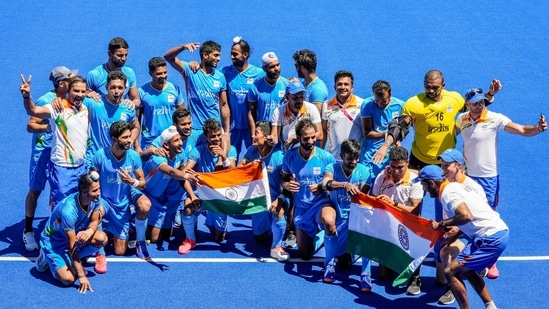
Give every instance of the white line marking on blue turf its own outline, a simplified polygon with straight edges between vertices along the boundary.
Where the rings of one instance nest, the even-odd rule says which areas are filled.
[[[270,258],[152,258],[150,262],[175,263],[280,263]],[[508,256],[497,259],[500,261],[549,261],[549,256]],[[134,257],[113,257],[107,257],[109,263],[128,262],[148,262]],[[0,257],[0,262],[25,262],[34,261],[37,257]],[[296,263],[320,263],[325,260],[321,256],[307,261],[297,258],[290,259],[289,262]],[[432,262],[434,258],[426,258],[425,262]],[[89,261],[95,261],[95,258],[90,258]]]

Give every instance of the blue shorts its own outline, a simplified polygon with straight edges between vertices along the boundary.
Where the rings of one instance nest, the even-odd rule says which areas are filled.
[[[177,211],[182,203],[181,201],[160,200],[153,197],[149,196],[152,206],[151,206],[148,218],[148,224],[153,226],[157,228],[161,228],[166,229],[171,228]]]
[[[105,230],[111,233],[116,237],[123,240],[127,239],[129,235],[130,225],[131,220],[132,216],[132,208],[130,203],[121,207],[113,205],[108,201],[104,200],[105,201],[104,205],[105,211],[104,219],[109,222],[106,224]],[[133,187],[130,192],[130,200],[133,205],[135,205],[136,201],[143,193]]]
[[[81,176],[86,173],[85,165],[83,164],[77,167],[64,167],[56,165],[52,163],[50,166],[50,173],[49,182],[51,191],[50,196],[50,205],[52,209],[62,200],[69,195],[78,191],[78,181]]]
[[[487,237],[477,238],[469,242],[461,253],[457,256],[456,260],[463,266],[476,272],[480,272],[486,268],[492,266],[503,252],[508,244],[509,234],[509,230],[504,230]]]
[[[442,263],[442,261],[440,257],[440,250],[442,249],[441,244],[441,243],[444,238],[441,238],[435,245],[433,248],[434,258],[436,263]],[[466,236],[462,234],[457,240],[466,245],[469,241],[469,240]]]
[[[51,272],[54,277],[57,277],[57,272],[61,269],[66,266],[71,267],[72,260],[67,250],[67,243],[60,243],[56,242],[55,245],[48,241],[43,241],[41,238],[40,245],[44,253],[46,258],[45,259],[49,266]],[[87,249],[87,247],[91,247],[91,245],[88,245],[78,250],[82,251]],[[86,256],[81,256],[79,257],[83,258]],[[90,251],[96,251],[96,249]]]
[[[208,210],[206,215],[205,224],[206,226],[215,228],[218,231],[222,232],[226,231],[227,221],[227,215],[218,214],[210,210]]]
[[[48,147],[40,150],[34,149],[32,151],[29,167],[29,189],[36,191],[44,191],[49,175],[49,166],[50,162],[51,148]]]
[[[260,213],[252,214],[251,217],[252,226],[253,234],[256,235],[260,235],[266,232],[271,230],[271,215],[269,211],[265,211]]]
[[[321,209],[327,205],[318,204],[313,206],[309,208],[300,208],[296,207],[294,211],[294,224],[296,228],[301,230],[305,232],[308,236],[314,239],[318,231],[321,227],[320,220]]]
[[[469,176],[479,184],[481,185],[484,190],[489,204],[491,208],[495,210],[498,204],[499,189],[500,187],[499,180],[499,176],[491,177],[477,177]]]

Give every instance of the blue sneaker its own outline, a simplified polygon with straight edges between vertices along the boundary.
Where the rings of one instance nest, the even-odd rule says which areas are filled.
[[[361,286],[361,292],[366,293],[370,293],[372,290],[372,284],[370,274],[367,272],[365,272],[361,274],[361,278],[360,282]]]
[[[323,276],[322,278],[323,282],[328,283],[333,283],[335,280],[335,265],[331,262],[329,262],[326,266],[323,272]]]
[[[147,249],[147,242],[145,241],[137,241],[136,246],[136,256],[141,259],[146,260],[150,259],[149,253]]]

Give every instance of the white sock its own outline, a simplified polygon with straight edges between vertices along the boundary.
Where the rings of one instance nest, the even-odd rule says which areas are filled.
[[[494,301],[490,301],[490,302],[485,303],[485,309],[497,309],[496,305],[495,305]]]

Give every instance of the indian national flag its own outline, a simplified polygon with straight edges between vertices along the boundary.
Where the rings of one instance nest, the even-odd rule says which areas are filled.
[[[349,217],[349,229],[347,243],[347,251],[356,254],[372,259],[392,269],[400,274],[393,283],[393,287],[406,283],[437,241],[441,238],[444,232],[433,230],[430,224],[430,220],[412,215],[375,197],[369,196],[362,193],[353,197]]]
[[[200,173],[199,176],[201,186],[197,190],[203,206],[206,210],[211,210],[217,213],[231,215],[254,214],[268,210],[271,200],[266,169],[261,162],[257,161],[247,165],[226,170],[208,173]]]

